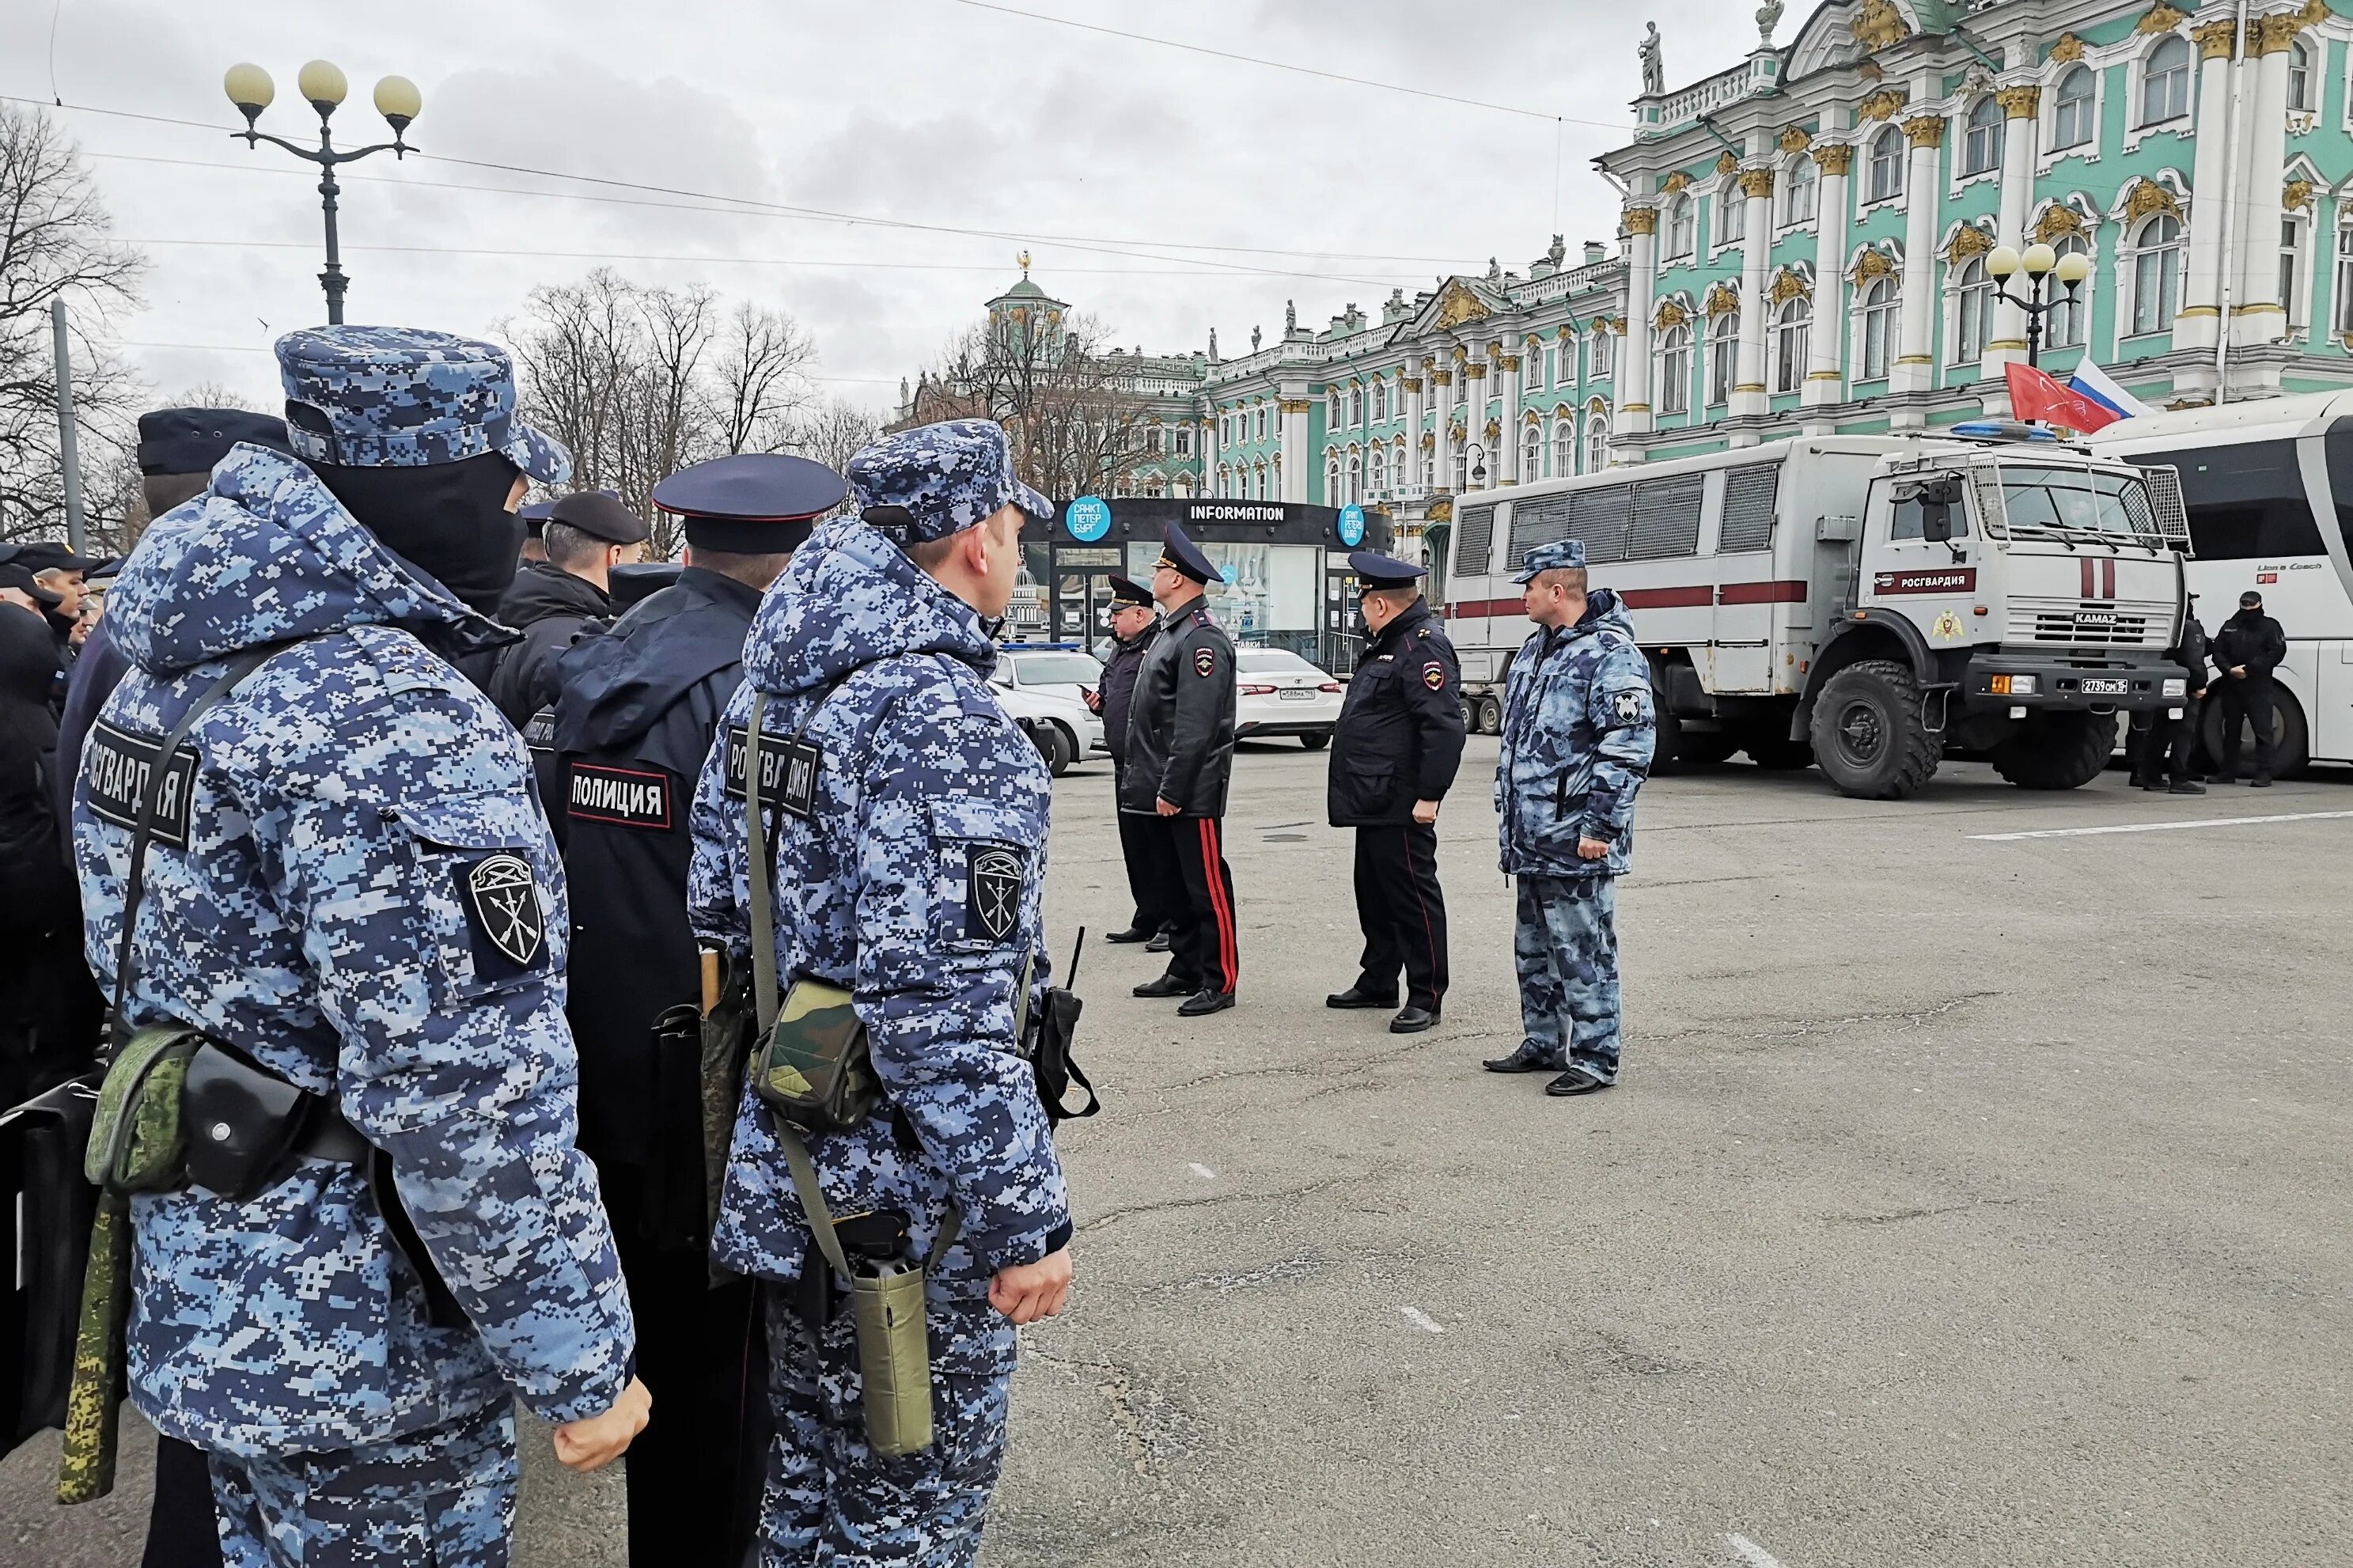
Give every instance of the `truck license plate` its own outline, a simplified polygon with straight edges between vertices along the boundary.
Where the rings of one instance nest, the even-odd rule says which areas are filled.
[[[1312,700],[1316,694],[1313,689],[1301,688],[1282,689],[1279,695],[1281,700]]]
[[[2080,681],[2080,691],[2086,696],[2120,696],[2128,694],[2130,688],[2129,679],[2118,678],[2085,678]]]

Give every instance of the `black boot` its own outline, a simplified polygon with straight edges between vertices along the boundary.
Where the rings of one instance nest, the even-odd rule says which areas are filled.
[[[1181,979],[1171,972],[1134,987],[1132,993],[1134,996],[1151,998],[1188,995],[1197,991],[1197,983]]]
[[[1330,1009],[1388,1009],[1398,1005],[1398,995],[1393,992],[1384,995],[1367,992],[1359,984],[1339,993],[1327,994],[1325,1005]]]

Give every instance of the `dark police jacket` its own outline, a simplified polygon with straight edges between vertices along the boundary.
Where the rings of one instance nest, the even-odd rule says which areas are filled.
[[[1336,826],[1409,824],[1416,801],[1441,799],[1456,776],[1464,744],[1459,660],[1428,601],[1418,599],[1388,624],[1369,646],[1349,682],[1331,751],[1327,800],[1330,820]]]
[[[2224,623],[2212,638],[2211,656],[2225,680],[2232,679],[2229,671],[2239,666],[2246,667],[2245,681],[2265,680],[2285,658],[2286,645],[2281,623],[2260,612],[2242,609]]]
[[[2189,678],[2187,692],[2193,695],[2209,686],[2211,679],[2208,664],[2210,643],[2202,626],[2194,614],[2185,616],[2183,631],[2176,646],[2168,651],[2168,657],[2186,671]]]
[[[535,712],[555,700],[555,663],[584,632],[603,629],[612,614],[609,595],[594,584],[544,562],[523,565],[500,604],[497,620],[523,633],[522,639],[501,649],[486,689],[495,704],[520,731]]]
[[[580,1147],[601,1166],[618,1164],[646,1170],[649,1193],[664,1189],[664,1172],[677,1178],[680,1214],[699,1211],[702,1202],[700,1122],[692,1073],[659,1059],[649,1029],[659,1013],[700,997],[700,961],[685,908],[691,849],[688,807],[719,719],[741,681],[743,645],[762,596],[757,590],[705,569],[688,567],[675,584],[643,600],[607,634],[585,639],[562,658],[551,742],[563,765],[550,808],[566,816],[565,857],[573,923],[568,1012],[580,1051]],[[691,1180],[693,1211],[684,1204]]]
[[[1112,652],[1105,661],[1098,690],[1105,740],[1116,767],[1124,767],[1132,696],[1144,659],[1156,635],[1156,624],[1131,641],[1114,640]]]
[[[1152,816],[1157,800],[1166,799],[1191,817],[1220,817],[1224,815],[1234,744],[1238,690],[1233,645],[1200,596],[1164,617],[1144,657],[1134,682],[1118,793],[1120,810]]]

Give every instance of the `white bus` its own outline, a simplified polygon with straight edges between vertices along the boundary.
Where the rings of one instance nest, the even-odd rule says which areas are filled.
[[[2235,611],[2240,594],[2255,589],[2285,632],[2289,655],[2278,670],[2277,772],[2289,773],[2310,760],[2353,763],[2353,391],[2289,396],[2121,420],[2088,439],[2093,451],[2140,464],[2171,466],[2179,470],[2193,549],[2187,573],[2200,619],[2210,636]],[[2208,702],[2204,719],[2208,752],[2217,754],[2222,728],[2219,704]]]

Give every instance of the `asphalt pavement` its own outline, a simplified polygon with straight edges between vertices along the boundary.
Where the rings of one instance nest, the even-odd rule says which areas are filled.
[[[1739,763],[1647,786],[1620,909],[1628,1027],[1622,1087],[1567,1102],[1476,1067],[1518,1041],[1508,889],[1494,869],[1491,741],[1475,739],[1440,825],[1455,979],[1439,1030],[1406,1038],[1321,1003],[1355,975],[1348,837],[1322,821],[1325,756],[1279,742],[1243,747],[1227,831],[1241,930],[1241,1005],[1200,1023],[1126,994],[1157,962],[1089,940],[1081,1053],[1107,1109],[1060,1135],[1079,1218],[1071,1311],[1025,1332],[1012,1445],[984,1560],[992,1568],[1429,1564],[1933,1568],[2326,1563],[2353,1560],[2353,1205],[2344,1176],[2353,1106],[2344,1037],[2353,774],[2181,798],[2128,791],[2116,773],[2061,796],[2019,793],[1978,765],[1949,764],[1910,803],[1843,801],[1812,773],[1767,774]],[[1078,924],[1100,934],[1128,916],[1104,764],[1058,782],[1048,912],[1059,963]],[[141,1490],[70,1513],[42,1500],[55,1445],[34,1443],[0,1466],[0,1564],[128,1562]],[[618,1485],[556,1472],[529,1432],[522,1563],[619,1564]]]

